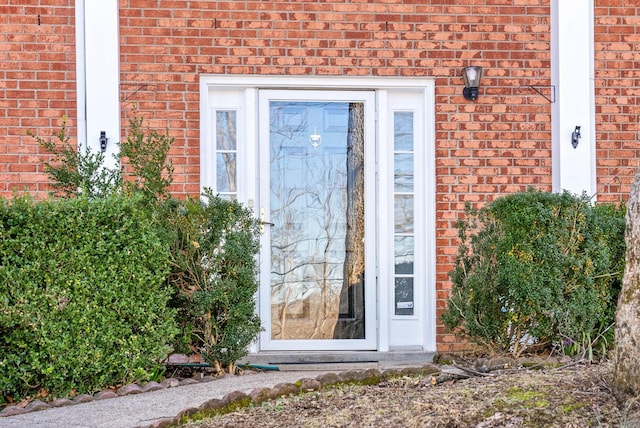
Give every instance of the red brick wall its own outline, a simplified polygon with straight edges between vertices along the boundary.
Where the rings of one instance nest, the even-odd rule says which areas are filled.
[[[73,0],[13,0],[0,6],[0,195],[10,195],[14,189],[27,190],[36,195],[45,195],[47,188],[47,177],[42,171],[40,160],[47,153],[42,153],[34,139],[25,135],[27,130],[32,130],[42,136],[50,136],[59,128],[63,114],[68,116],[68,124],[73,126],[76,115],[75,90],[75,37],[74,20],[75,12]]]
[[[640,22],[640,0],[595,0],[595,23],[594,36],[596,127],[597,149],[596,154],[598,201],[619,202],[626,199],[640,159],[640,135],[639,120],[640,106],[638,99],[640,92],[640,36],[638,29]]]
[[[435,78],[436,101],[437,307],[440,315],[450,288],[447,272],[451,269],[457,245],[455,226],[466,202],[480,205],[500,195],[533,186],[551,190],[551,103],[533,88],[550,97],[550,0],[335,0],[234,1],[120,0],[121,94],[124,124],[135,106],[152,128],[168,128],[175,141],[172,153],[175,170],[174,192],[196,195],[199,190],[199,74],[231,74],[345,76],[415,76]],[[72,127],[75,114],[73,0],[25,0],[16,5],[0,6],[2,30],[0,45],[0,195],[20,183],[38,192],[46,180],[37,166],[38,147],[24,133],[25,128],[38,128],[40,136],[56,131],[62,113],[69,116]],[[639,0],[595,0],[596,120],[599,200],[618,201],[628,192],[638,157],[637,97]],[[485,70],[477,103],[463,99],[461,68],[467,65],[482,65]],[[450,350],[460,346],[439,324],[437,331],[441,350]]]
[[[515,2],[476,1],[412,1],[388,0],[376,2],[302,1],[191,2],[164,0],[120,0],[122,96],[134,104],[159,127],[168,126],[175,139],[176,175],[183,178],[172,190],[190,193],[197,192],[199,186],[198,75],[202,73],[224,74],[301,75],[427,76],[436,78],[437,114],[438,197],[441,237],[448,245],[455,213],[466,201],[481,202],[501,193],[536,185],[545,188],[550,187],[550,105],[526,85],[549,86],[549,0],[535,0]],[[478,104],[469,103],[462,98],[461,68],[468,64],[483,65],[486,71]]]

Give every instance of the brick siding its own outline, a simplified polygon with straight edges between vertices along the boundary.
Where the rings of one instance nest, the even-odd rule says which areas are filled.
[[[457,246],[455,224],[467,202],[479,206],[499,196],[532,186],[551,191],[551,103],[545,96],[551,98],[550,0],[352,0],[222,1],[120,0],[120,22],[121,92],[123,125],[135,107],[153,128],[167,129],[176,140],[171,152],[175,168],[174,193],[196,195],[199,190],[199,74],[227,74],[346,76],[415,76],[435,78],[437,289],[437,316],[442,312],[451,286],[447,274],[452,267]],[[3,32],[0,45],[0,193],[8,194],[15,185],[43,192],[45,179],[38,165],[38,147],[23,134],[26,128],[38,128],[39,134],[54,133],[63,113],[73,122],[75,106],[73,4],[72,0],[22,1],[0,8]],[[598,200],[619,202],[628,193],[638,157],[637,93],[639,0],[596,0],[595,65]],[[461,69],[468,64],[484,66],[479,99],[475,104],[463,99]],[[437,335],[440,350],[453,350],[462,346],[438,324]]]
[[[501,194],[525,189],[531,185],[551,190],[551,104],[530,88],[530,84],[548,92],[550,83],[550,22],[548,1],[410,1],[388,0],[375,2],[303,1],[190,2],[180,1],[129,1],[121,2],[123,94],[160,127],[168,126],[176,140],[175,153],[179,158],[175,172],[185,180],[176,183],[176,191],[195,192],[199,188],[198,75],[202,73],[226,74],[346,76],[425,76],[436,78],[437,246],[438,316],[444,306],[450,285],[447,277],[456,251],[455,223],[466,202],[483,203]],[[482,65],[486,70],[478,103],[470,103],[462,97],[461,68],[469,64]],[[456,345],[438,326],[438,341],[450,348]]]
[[[596,156],[598,200],[618,203],[627,198],[640,157],[640,129],[638,125],[640,106],[638,102],[640,75],[639,63],[640,59],[640,0],[595,0],[595,44],[594,49],[595,71],[596,137],[597,141]]]
[[[21,1],[11,0],[0,8],[0,195],[10,195],[14,189],[26,190],[37,195],[46,193],[48,179],[39,160],[47,154],[42,152],[33,138],[26,136],[27,129],[50,136],[54,129],[59,129],[62,116],[67,114],[69,125],[73,126],[76,115],[75,88],[75,11],[73,0],[59,0]]]

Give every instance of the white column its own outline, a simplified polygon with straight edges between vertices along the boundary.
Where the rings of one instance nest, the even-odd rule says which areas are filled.
[[[593,38],[593,0],[551,0],[552,42],[552,82],[555,87],[555,102],[552,109],[552,128],[553,190],[558,192],[564,190],[579,194],[583,192],[593,195],[596,191],[595,136],[595,124]],[[580,127],[581,137],[576,148],[572,147],[572,134],[576,126]]]
[[[78,40],[78,52],[84,47],[84,52],[79,52],[77,68],[79,72],[78,79],[78,115],[79,119],[84,116],[86,123],[86,135],[79,135],[82,144],[91,148],[93,152],[101,150],[100,137],[103,131],[108,140],[105,155],[106,166],[114,166],[113,154],[118,153],[118,143],[120,139],[119,65],[119,45],[118,0],[87,1],[79,0],[76,3],[76,17],[81,14],[80,9],[84,10],[84,22],[77,22],[78,27],[82,26],[83,40]],[[84,103],[84,112],[79,111]],[[80,88],[83,80],[85,88]],[[84,95],[84,100],[79,99]]]
[[[76,93],[77,115],[77,138],[79,143],[84,147],[87,141],[86,122],[86,97],[85,66],[85,19],[84,0],[76,0],[75,9],[75,13],[76,59]]]

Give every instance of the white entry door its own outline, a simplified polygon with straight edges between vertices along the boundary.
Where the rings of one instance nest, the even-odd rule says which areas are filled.
[[[201,78],[202,125],[200,182],[222,197],[237,200],[248,206],[263,223],[260,257],[260,289],[256,301],[264,331],[250,351],[435,350],[436,320],[435,265],[435,177],[433,113],[434,87],[431,80],[368,78],[293,78],[286,76],[210,76]]]
[[[375,97],[372,91],[316,91],[260,90],[258,103],[259,131],[259,210],[263,231],[261,241],[259,306],[264,328],[260,343],[261,350],[376,350],[376,305],[375,148]]]

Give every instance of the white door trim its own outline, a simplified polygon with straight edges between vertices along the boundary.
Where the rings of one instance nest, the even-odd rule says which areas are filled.
[[[379,179],[380,170],[389,175],[389,159],[381,156],[380,146],[389,145],[388,94],[401,90],[419,90],[424,101],[424,149],[422,153],[424,165],[424,197],[421,203],[424,209],[424,258],[419,262],[424,263],[424,294],[422,298],[425,305],[424,320],[425,327],[422,336],[423,343],[419,344],[426,351],[436,351],[436,300],[435,281],[436,259],[435,236],[436,232],[435,205],[435,84],[433,79],[405,77],[401,78],[375,77],[304,76],[200,75],[201,135],[201,188],[210,187],[209,173],[215,166],[215,159],[212,155],[210,113],[213,94],[219,97],[220,91],[239,91],[245,94],[245,103],[239,123],[244,127],[247,147],[253,147],[254,152],[258,150],[257,101],[259,89],[288,89],[371,90],[376,91],[376,122],[377,158],[375,162],[377,195],[387,194],[393,190],[389,183]],[[377,306],[377,351],[390,351],[390,329],[392,314],[388,303],[393,300],[393,289],[389,279],[393,277],[393,266],[389,259],[389,248],[379,241],[376,255]],[[258,176],[256,171],[256,178],[245,181],[243,187],[238,189],[238,201],[251,207],[257,198]],[[377,225],[376,236],[380,239],[382,228],[392,226],[393,218],[393,208],[379,202],[375,209]],[[255,162],[247,167],[258,165],[254,155],[249,154],[246,162]],[[251,352],[258,352],[264,348],[255,343],[251,348]]]

